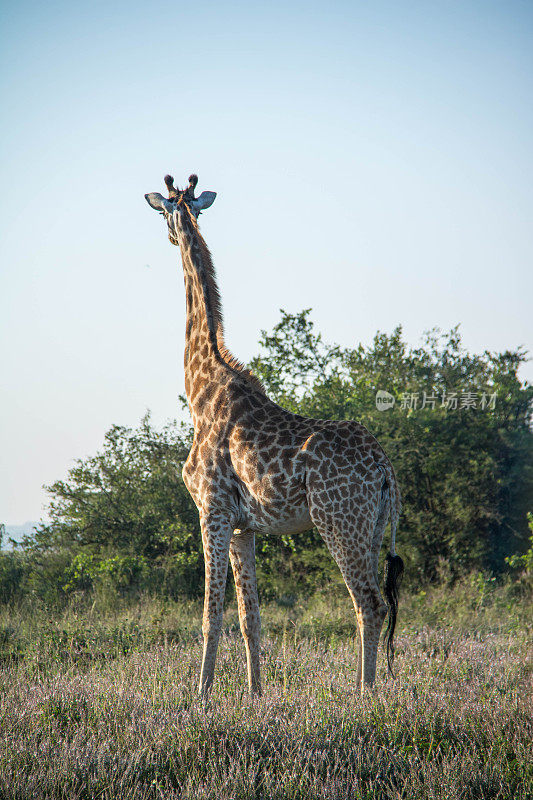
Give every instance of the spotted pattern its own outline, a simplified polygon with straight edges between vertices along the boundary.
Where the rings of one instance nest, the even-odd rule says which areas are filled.
[[[185,202],[177,202],[172,213],[166,213],[170,240],[180,246],[183,261],[186,301],[185,386],[194,426],[194,441],[182,477],[199,510],[205,561],[205,593],[203,623],[204,648],[199,693],[206,698],[213,680],[217,647],[222,625],[223,603],[229,560],[235,577],[240,625],[246,648],[249,688],[255,695],[261,692],[259,655],[260,619],[255,568],[254,533],[279,534],[302,531],[316,526],[339,567],[354,605],[359,633],[359,680],[361,689],[374,683],[379,636],[387,609],[378,586],[378,557],[387,520],[391,516],[392,552],[400,505],[400,495],[393,467],[376,439],[357,422],[307,419],[284,410],[269,399],[258,381],[225,349],[219,296],[211,256],[199,231],[195,215]]]

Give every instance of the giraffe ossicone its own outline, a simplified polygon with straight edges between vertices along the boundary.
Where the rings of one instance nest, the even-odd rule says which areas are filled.
[[[199,178],[193,173],[189,178],[189,185],[184,191],[177,190],[174,186],[174,180],[172,176],[166,175],[164,179],[166,185],[169,193],[169,199],[164,198],[160,193],[149,193],[144,196],[151,207],[160,212],[166,214],[172,214],[175,209],[175,205],[185,201],[191,211],[197,219],[201,211],[211,206],[216,197],[216,192],[205,191],[197,198],[193,195]]]
[[[213,683],[216,653],[222,625],[224,595],[229,561],[233,569],[241,630],[246,648],[248,681],[251,694],[260,694],[260,619],[255,566],[255,532],[277,535],[317,528],[340,569],[354,605],[359,635],[358,680],[361,690],[374,684],[379,637],[388,610],[389,621],[385,636],[389,669],[394,655],[393,639],[398,607],[398,585],[404,562],[395,552],[395,538],[402,500],[392,464],[375,438],[359,422],[309,419],[289,412],[270,400],[258,379],[225,347],[220,296],[211,255],[198,227],[198,214],[213,203],[217,193],[204,191],[197,199],[194,194],[198,178],[193,174],[186,189],[176,189],[171,175],[165,177],[169,198],[153,192],[144,196],[149,204],[166,218],[169,240],[181,248],[186,299],[185,388],[194,427],[194,440],[183,470],[183,480],[199,511],[205,562],[205,589],[203,623],[204,646],[199,691],[205,699]],[[378,557],[388,519],[391,523],[391,549],[385,561],[384,602],[378,583]]]

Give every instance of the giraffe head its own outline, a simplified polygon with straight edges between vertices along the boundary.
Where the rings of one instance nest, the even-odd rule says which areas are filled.
[[[166,199],[158,192],[146,194],[145,198],[150,206],[162,214],[166,219],[168,227],[169,238],[172,244],[179,245],[179,232],[183,229],[182,218],[190,215],[196,220],[203,209],[211,206],[216,197],[216,192],[204,191],[196,199],[194,192],[199,178],[194,174],[189,177],[189,183],[186,189],[182,190],[174,188],[174,180],[171,175],[166,175],[164,179],[170,197]]]

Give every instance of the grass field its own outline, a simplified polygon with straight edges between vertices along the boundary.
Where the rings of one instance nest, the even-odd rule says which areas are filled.
[[[353,612],[344,596],[318,596],[305,603],[285,601],[264,608],[262,665],[264,696],[253,704],[246,696],[244,654],[234,606],[227,608],[211,705],[205,710],[195,697],[201,656],[200,603],[166,604],[147,599],[133,606],[112,609],[95,606],[50,617],[41,611],[5,609],[1,617],[0,798],[373,798],[501,798],[526,799],[533,790],[531,692],[531,602],[524,582],[502,587],[477,575],[450,590],[444,587],[402,598],[397,646],[397,680],[386,679],[384,655],[380,654],[377,689],[362,700],[357,694]]]

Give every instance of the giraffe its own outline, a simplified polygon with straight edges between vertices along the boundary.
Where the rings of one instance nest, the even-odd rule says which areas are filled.
[[[222,626],[223,604],[229,561],[234,575],[240,626],[246,652],[248,686],[252,696],[261,694],[260,665],[260,617],[255,564],[255,533],[278,534],[302,532],[316,526],[338,565],[354,606],[359,636],[357,683],[361,692],[374,685],[379,636],[388,610],[388,625],[385,636],[389,671],[394,657],[393,639],[398,605],[398,584],[403,568],[402,560],[395,552],[395,538],[401,500],[394,469],[377,440],[358,422],[308,419],[281,408],[267,397],[260,381],[225,347],[221,303],[213,262],[198,225],[198,215],[213,203],[217,193],[204,191],[196,198],[197,175],[191,175],[186,190],[176,189],[171,175],[164,177],[169,199],[156,192],[145,195],[148,204],[165,217],[170,241],[181,249],[186,297],[185,388],[194,428],[193,444],[183,468],[183,480],[199,511],[205,563],[205,590],[203,620],[203,652],[199,688],[200,696],[206,701],[213,683],[217,648]],[[389,516],[391,523],[391,543],[384,570],[384,603],[378,582],[378,557]]]

